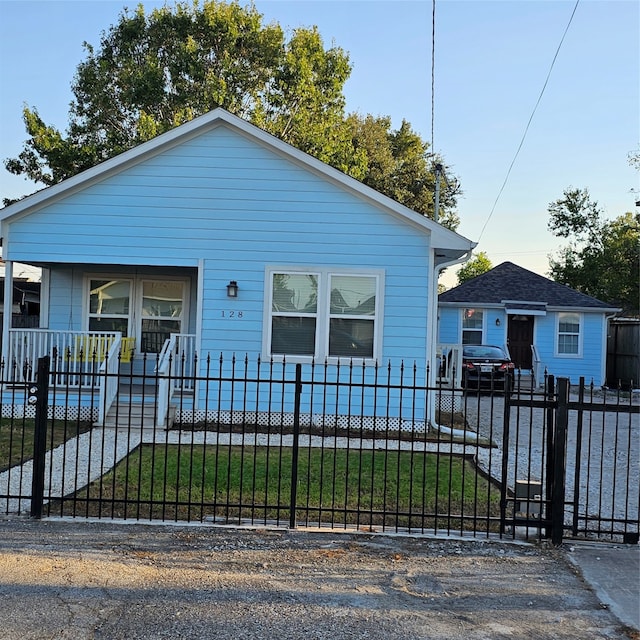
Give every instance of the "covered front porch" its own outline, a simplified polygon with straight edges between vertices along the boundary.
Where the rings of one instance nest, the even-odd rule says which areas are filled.
[[[193,391],[193,382],[197,360],[196,335],[175,333],[167,334],[158,353],[136,353],[135,338],[124,336],[118,331],[60,331],[44,329],[11,329],[2,364],[1,378],[3,414],[16,415],[22,405],[24,415],[28,418],[30,389],[37,380],[38,360],[44,356],[49,356],[51,377],[63,385],[65,396],[50,398],[53,407],[62,407],[66,417],[72,407],[77,407],[77,419],[88,419],[100,426],[129,426],[133,423],[141,427],[169,427],[173,397],[179,392],[182,398]],[[159,340],[159,331],[148,339]],[[82,407],[92,407],[85,416]]]
[[[73,397],[56,398],[55,406],[92,406],[91,415],[82,415],[96,424],[118,426],[122,419],[113,413],[123,414],[120,400],[127,397],[126,413],[142,426],[166,425],[170,417],[169,407],[176,388],[182,388],[184,383],[171,378],[178,372],[174,367],[179,356],[185,360],[187,377],[191,375],[196,352],[196,330],[198,314],[198,288],[200,267],[50,263],[38,265],[42,270],[40,328],[18,328],[11,326],[10,318],[4,318],[2,336],[2,405],[5,413],[26,402],[25,388],[35,381],[39,357],[49,356],[51,370],[63,379],[65,388],[73,390]],[[5,290],[12,285],[13,263],[6,261]]]
[[[158,342],[163,337],[159,353],[149,352],[139,353],[135,347],[135,339],[118,331],[74,331],[39,329],[11,329],[3,358],[1,375],[3,415],[15,415],[23,408],[25,417],[34,409],[28,405],[29,387],[35,384],[39,358],[49,356],[52,381],[65,391],[52,398],[50,404],[66,418],[75,410],[79,419],[91,420],[95,425],[117,427],[166,428],[171,426],[176,405],[183,411],[196,409],[199,374],[197,370],[199,360],[197,335],[190,333],[171,333],[161,336],[158,331],[146,339]],[[462,356],[462,345],[438,345],[435,372],[427,376],[428,384],[438,389],[438,410],[458,411],[462,398],[460,383]]]

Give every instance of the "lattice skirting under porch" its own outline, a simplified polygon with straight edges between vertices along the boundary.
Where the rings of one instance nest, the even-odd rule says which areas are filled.
[[[403,419],[395,417],[376,416],[358,416],[311,414],[300,414],[300,426],[305,428],[350,429],[374,430],[380,432],[387,430],[419,433],[423,433],[429,429],[424,419]],[[234,411],[183,410],[176,413],[174,424],[187,426],[208,424],[237,425],[247,425],[271,428],[292,428],[294,423],[294,413]],[[96,422],[99,418],[98,408],[57,405],[48,407],[48,419]],[[12,404],[1,404],[1,414],[3,418],[26,419],[35,419],[35,409],[34,405]],[[451,411],[452,403],[441,402],[439,409],[443,411]],[[457,400],[448,396],[442,400]]]
[[[66,420],[71,421],[75,420],[96,422],[99,417],[99,410],[95,407],[83,407],[63,405],[48,406],[47,419]],[[35,419],[35,406],[27,404],[1,404],[1,414],[2,418],[30,419]]]
[[[428,429],[425,420],[411,420],[388,417],[334,415],[313,414],[300,414],[300,426],[304,428],[351,429],[355,430],[396,431],[423,433]],[[294,424],[294,413],[274,413],[270,412],[183,410],[176,413],[174,424],[197,425],[251,425],[270,428],[292,428]]]

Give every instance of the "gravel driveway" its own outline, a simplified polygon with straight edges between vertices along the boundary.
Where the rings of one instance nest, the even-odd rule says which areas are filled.
[[[638,520],[640,465],[640,414],[595,411],[583,415],[580,462],[579,513],[585,515]],[[508,485],[513,489],[516,480],[542,480],[546,453],[546,421],[543,408],[511,407],[508,464]],[[479,464],[495,478],[500,481],[503,444],[503,430],[504,398],[499,395],[472,395],[466,397],[465,414],[470,427],[495,443],[499,449],[491,454],[491,468],[489,469],[489,453],[480,451]],[[578,411],[572,410],[569,414],[566,475],[567,499],[572,500],[575,478],[578,445],[577,434]],[[632,405],[640,406],[640,393],[636,392],[632,398]],[[598,393],[588,400],[602,404],[603,395]],[[571,523],[571,512],[566,512],[566,524]],[[578,401],[577,394],[573,391],[569,400]],[[616,403],[613,395],[606,402]]]

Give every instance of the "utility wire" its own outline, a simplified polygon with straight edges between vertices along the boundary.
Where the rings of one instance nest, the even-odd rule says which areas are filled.
[[[573,10],[551,63],[550,67],[543,86],[526,126],[518,147],[511,163],[509,167],[503,183],[495,200],[488,217],[483,226],[478,239],[479,242],[494,212],[498,202],[504,190],[515,162],[522,148],[532,121],[545,91],[553,69],[566,35],[571,24],[579,4],[580,0],[576,0]]]
[[[436,0],[432,0],[432,38],[431,61],[431,154],[435,154],[434,143],[434,132],[435,110],[435,22]]]

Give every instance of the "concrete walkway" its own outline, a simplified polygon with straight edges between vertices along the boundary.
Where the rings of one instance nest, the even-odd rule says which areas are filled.
[[[45,455],[45,475],[46,495],[51,498],[58,498],[72,493],[96,480],[115,466],[140,444],[142,436],[140,432],[122,432],[112,429],[94,428],[75,438],[71,438]],[[22,465],[13,467],[0,474],[0,495],[29,495],[32,487],[33,461],[29,460]],[[0,501],[0,513],[29,514],[31,506],[31,500],[27,498],[5,498]]]
[[[566,544],[567,557],[574,566],[578,568],[584,579],[594,592],[603,606],[610,610],[623,624],[640,632],[640,545],[620,545],[579,541]]]

